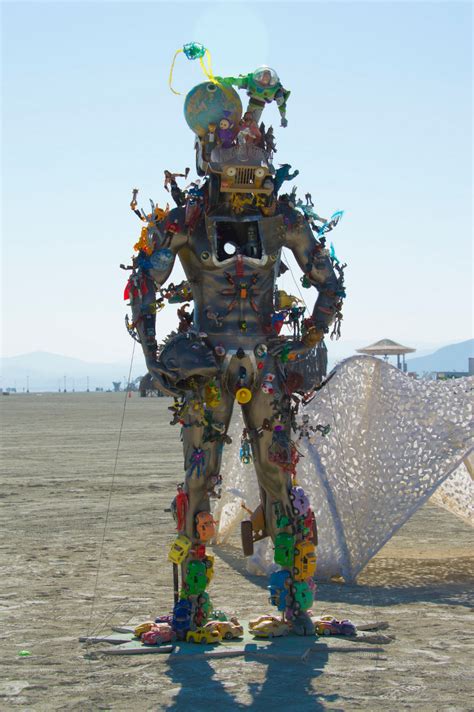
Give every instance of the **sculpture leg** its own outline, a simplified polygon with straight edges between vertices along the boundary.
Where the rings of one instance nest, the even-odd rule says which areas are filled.
[[[207,620],[212,608],[206,589],[213,575],[214,557],[206,553],[206,544],[215,535],[215,526],[210,511],[209,497],[219,475],[223,446],[233,407],[233,398],[221,391],[220,399],[213,408],[206,408],[204,399],[206,394],[204,390],[188,401],[182,432],[183,445],[186,476],[184,490],[187,497],[187,508],[184,525],[180,533],[186,535],[192,546],[181,559],[182,587],[179,600],[174,609],[174,626],[180,638],[188,637],[188,631],[201,627]],[[189,636],[202,635],[190,631]]]
[[[253,459],[261,494],[261,499],[264,510],[267,530],[274,541],[278,530],[277,521],[279,514],[288,516],[291,511],[291,504],[289,496],[291,488],[291,475],[270,458],[270,450],[274,441],[273,429],[261,429],[265,420],[270,421],[274,415],[274,409],[272,405],[275,394],[266,394],[258,390],[249,403],[242,408],[245,425],[248,431],[252,447]],[[282,422],[283,429],[281,433],[289,439],[290,433],[290,424]]]
[[[244,420],[251,440],[255,468],[260,488],[261,499],[264,510],[267,529],[275,545],[274,561],[283,568],[270,576],[271,601],[292,621],[292,631],[299,635],[314,634],[314,627],[306,610],[312,605],[314,585],[312,578],[316,567],[315,547],[312,538],[312,530],[308,525],[309,503],[301,488],[292,486],[291,469],[294,462],[295,449],[291,441],[290,403],[287,399],[279,400],[282,409],[274,408],[275,395],[266,393],[259,389],[248,404],[243,407]],[[273,424],[261,430],[265,419]]]
[[[223,446],[223,437],[227,431],[232,414],[234,399],[222,389],[219,405],[214,408],[203,408],[204,398],[202,393],[201,398],[189,404],[189,408],[182,431],[184,466],[186,474],[185,488],[188,498],[185,533],[194,542],[198,542],[195,529],[195,517],[199,511],[210,511],[209,494],[220,475],[220,470]]]

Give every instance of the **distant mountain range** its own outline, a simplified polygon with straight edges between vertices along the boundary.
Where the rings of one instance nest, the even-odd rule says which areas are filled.
[[[79,359],[46,352],[34,352],[11,357],[0,358],[0,389],[16,388],[17,392],[29,391],[56,391],[60,390],[93,391],[97,388],[113,389],[113,381],[124,383],[128,379],[129,363],[99,363],[87,362]],[[434,371],[451,371],[468,372],[468,357],[474,357],[474,339],[445,346],[428,355],[407,359],[408,370],[421,374]],[[131,378],[133,380],[145,374],[146,368],[141,353],[136,352]],[[347,353],[338,357],[350,356],[354,353],[349,347]]]
[[[56,391],[60,390],[77,391],[95,390],[96,388],[113,389],[112,381],[123,382],[128,379],[130,364],[124,363],[99,363],[87,362],[79,359],[46,352],[40,351],[11,357],[4,357],[0,359],[0,389],[16,388],[17,392],[22,392],[28,388],[31,391]],[[145,373],[146,369],[142,355],[136,349],[131,378],[133,380]]]
[[[438,349],[431,354],[420,357],[406,358],[408,370],[422,374],[426,372],[441,371],[447,371],[468,372],[469,366],[469,358],[474,358],[474,339],[473,339],[449,345]]]

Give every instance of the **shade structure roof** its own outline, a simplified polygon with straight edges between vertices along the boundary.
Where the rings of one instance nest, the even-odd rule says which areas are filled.
[[[383,339],[375,343],[366,347],[357,350],[356,352],[371,355],[396,355],[410,353],[416,351],[416,349],[404,346],[389,339]]]

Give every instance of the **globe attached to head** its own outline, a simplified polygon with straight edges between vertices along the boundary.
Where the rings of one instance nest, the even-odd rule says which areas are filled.
[[[207,133],[209,124],[218,124],[224,117],[237,128],[242,115],[242,106],[240,98],[236,91],[231,86],[226,86],[224,90],[220,85],[210,82],[206,82],[196,86],[187,94],[184,105],[184,113],[186,121],[193,132],[202,137]]]

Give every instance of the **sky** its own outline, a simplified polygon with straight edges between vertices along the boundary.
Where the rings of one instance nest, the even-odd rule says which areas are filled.
[[[122,297],[126,276],[118,265],[129,260],[142,225],[129,209],[132,187],[140,188],[139,203],[147,209],[149,197],[164,206],[163,170],[180,171],[194,164],[193,137],[182,112],[186,92],[204,79],[198,64],[178,56],[173,83],[183,96],[175,96],[167,86],[173,52],[189,41],[197,41],[209,48],[216,75],[246,74],[263,63],[274,67],[290,92],[287,129],[280,128],[276,105],[265,108],[263,121],[274,124],[278,150],[274,162],[289,163],[301,172],[296,181],[300,196],[309,191],[320,215],[345,210],[344,218],[332,235],[337,256],[348,264],[342,341],[328,347],[337,355],[387,337],[422,350],[472,338],[471,99],[471,4],[452,2],[311,2],[175,2],[2,2],[2,354],[6,356],[42,350],[99,362],[127,360],[133,344],[123,325],[127,307]],[[175,309],[170,306],[158,316],[158,336],[165,336],[176,324]],[[288,272],[280,286],[295,293],[293,278]],[[184,276],[178,267],[171,280],[178,281]],[[316,296],[305,292],[310,308]]]

